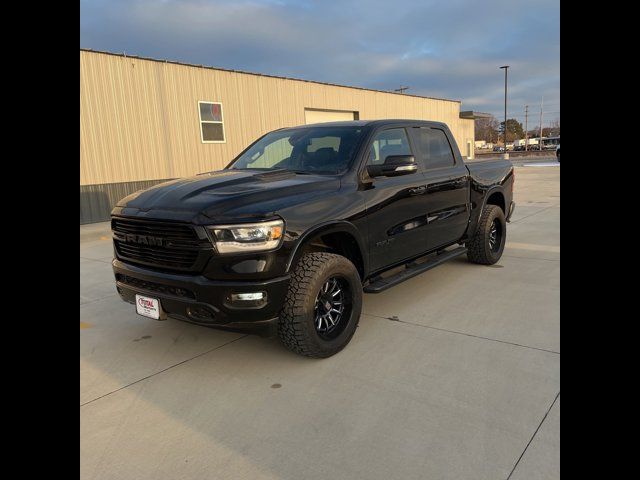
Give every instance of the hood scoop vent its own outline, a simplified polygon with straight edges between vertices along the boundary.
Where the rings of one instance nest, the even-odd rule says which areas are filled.
[[[257,174],[254,177],[255,179],[267,182],[272,181],[277,181],[285,179],[292,178],[296,176],[294,172],[288,170],[282,169],[278,169],[280,170],[275,170]]]

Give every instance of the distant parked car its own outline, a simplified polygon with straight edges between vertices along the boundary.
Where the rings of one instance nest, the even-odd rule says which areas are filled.
[[[556,153],[557,161],[560,162],[560,144],[558,144],[556,148]]]
[[[496,152],[503,152],[505,151],[504,147],[500,146],[494,146],[493,151]]]

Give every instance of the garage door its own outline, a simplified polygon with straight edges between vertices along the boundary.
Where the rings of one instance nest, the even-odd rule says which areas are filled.
[[[356,119],[357,112],[349,111],[325,110],[305,109],[305,120],[306,124],[340,121],[350,121]]]

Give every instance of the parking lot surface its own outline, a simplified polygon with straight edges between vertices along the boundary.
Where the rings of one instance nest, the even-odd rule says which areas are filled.
[[[559,166],[516,166],[515,200],[518,204],[507,230],[507,245],[502,259],[494,266],[473,265],[461,257],[377,295],[365,295],[361,323],[350,345],[330,359],[312,360],[288,352],[275,340],[218,331],[170,319],[161,323],[136,315],[134,306],[121,301],[115,290],[111,268],[112,248],[107,223],[81,226],[80,267],[80,357],[81,478],[86,479],[475,479],[559,479],[560,340],[559,321],[560,233]]]

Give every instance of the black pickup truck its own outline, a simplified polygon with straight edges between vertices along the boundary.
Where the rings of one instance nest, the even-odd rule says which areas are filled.
[[[378,120],[317,124],[277,130],[264,135],[239,154],[225,169],[163,183],[123,198],[111,212],[115,259],[112,263],[118,292],[125,301],[135,304],[139,314],[156,319],[171,317],[205,326],[268,335],[278,335],[285,346],[302,355],[327,358],[344,348],[353,336],[361,315],[362,292],[377,293],[464,253],[471,262],[486,265],[498,262],[504,249],[507,223],[513,211],[514,169],[508,160],[464,163],[452,134],[444,123],[410,120]]]

